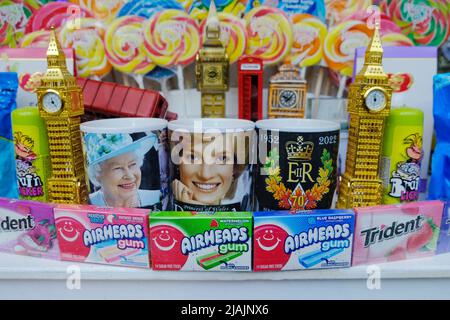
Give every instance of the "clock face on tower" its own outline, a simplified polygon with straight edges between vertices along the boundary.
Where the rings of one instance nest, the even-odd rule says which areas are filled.
[[[289,109],[293,108],[297,105],[298,101],[298,95],[296,91],[292,90],[281,90],[279,94],[279,106],[283,108],[287,108]]]
[[[42,104],[43,108],[46,112],[51,114],[59,112],[62,109],[63,103],[58,93],[51,91],[45,93],[42,99]]]
[[[210,65],[206,65],[204,68],[204,80],[206,85],[220,85],[222,82],[222,75],[221,68],[217,66]]]
[[[368,109],[373,112],[377,112],[383,110],[386,106],[387,101],[385,92],[380,89],[376,88],[373,88],[366,93],[365,98],[365,103]]]

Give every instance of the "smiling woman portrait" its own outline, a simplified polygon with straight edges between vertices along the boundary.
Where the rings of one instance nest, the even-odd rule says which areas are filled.
[[[193,120],[179,120],[169,123],[169,131],[171,147],[171,182],[172,204],[175,211],[235,211],[250,210],[252,203],[251,191],[252,185],[252,163],[250,159],[254,153],[250,151],[254,146],[254,124],[232,119],[201,119],[199,124]],[[203,126],[200,133],[192,128],[196,125]]]
[[[89,195],[90,203],[94,205],[110,207],[124,207],[128,208],[137,207],[148,207],[153,205],[161,200],[161,193],[159,189],[155,190],[146,190],[140,189],[143,178],[141,168],[143,166],[145,155],[153,148],[157,149],[158,140],[156,135],[152,133],[134,141],[130,134],[88,134],[84,135],[87,161],[87,171],[89,180],[94,187],[94,192]]]

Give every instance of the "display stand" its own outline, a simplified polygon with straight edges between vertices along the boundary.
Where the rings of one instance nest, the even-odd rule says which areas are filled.
[[[378,265],[381,275],[381,289],[369,290],[367,286],[368,266],[360,266],[347,269],[273,272],[267,273],[199,272],[160,272],[156,271],[88,264],[78,264],[5,254],[0,254],[0,299],[113,299],[218,299],[222,300],[243,299],[405,299],[425,298],[430,299],[450,299],[450,253],[430,258],[382,264]],[[71,272],[78,269],[81,275],[81,290],[67,289],[67,283]]]

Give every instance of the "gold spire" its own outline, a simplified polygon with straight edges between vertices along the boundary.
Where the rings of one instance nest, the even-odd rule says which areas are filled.
[[[385,79],[387,80],[387,76],[384,71],[382,66],[383,50],[381,38],[380,33],[380,22],[376,20],[373,35],[366,50],[365,56],[365,60],[364,65],[360,72],[356,77],[356,83],[368,78]]]
[[[48,48],[47,51],[47,57],[48,67],[51,68],[58,68],[65,69],[67,68],[66,63],[66,59],[63,51],[59,41],[54,27],[52,25],[51,29]]]
[[[223,45],[220,41],[220,23],[217,15],[217,11],[216,6],[214,0],[211,0],[210,9],[209,7],[209,12],[206,23],[206,39],[205,44],[214,45],[219,45]]]

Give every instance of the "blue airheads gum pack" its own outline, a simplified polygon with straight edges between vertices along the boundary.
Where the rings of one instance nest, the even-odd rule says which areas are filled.
[[[267,271],[313,269],[338,268],[351,266],[355,216],[354,212],[350,210],[320,210],[316,211],[304,211],[296,213],[291,213],[286,211],[264,212],[255,212],[254,217],[254,258],[253,263],[254,271]]]

